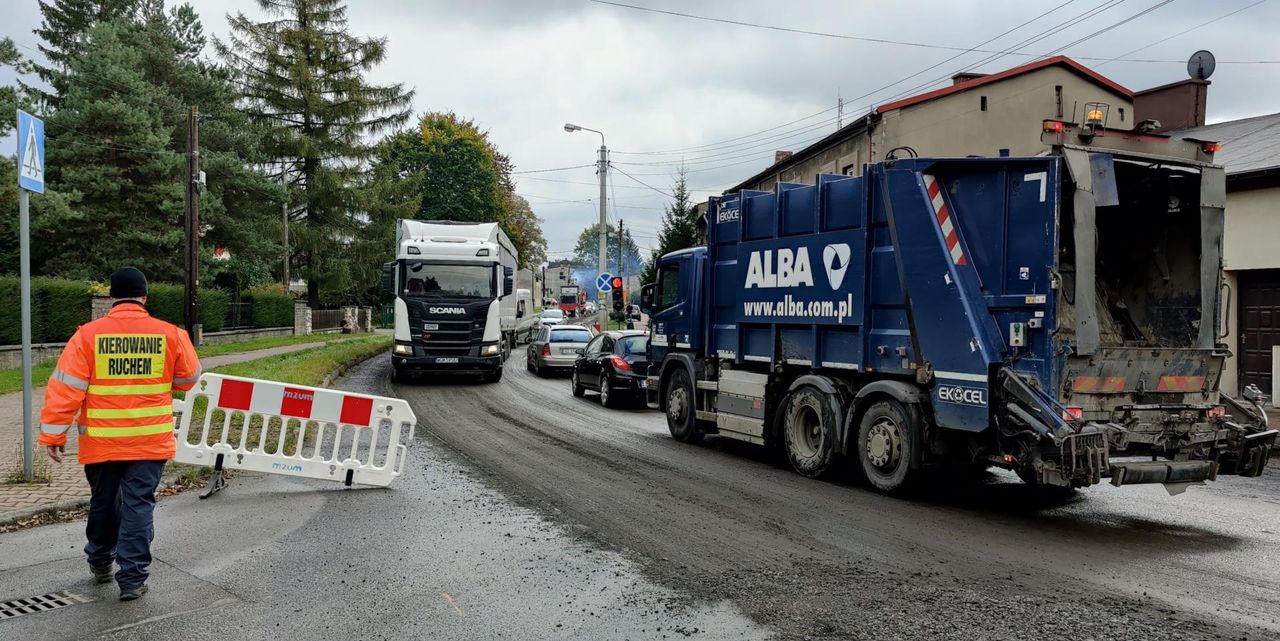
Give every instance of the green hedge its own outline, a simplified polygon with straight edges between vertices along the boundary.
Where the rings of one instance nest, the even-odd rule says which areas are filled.
[[[31,284],[32,306],[32,343],[53,343],[66,341],[79,326],[90,320],[91,285],[85,282],[46,278],[34,278]],[[18,277],[0,277],[0,295],[11,303],[0,307],[0,344],[12,345],[21,343],[20,287]]]
[[[291,327],[294,322],[294,299],[289,295],[277,290],[268,288],[261,288],[245,293],[242,299],[253,302],[251,324],[257,328],[280,327]]]
[[[164,284],[149,284],[148,307],[153,316],[181,326],[184,322],[183,313],[185,299],[183,286]],[[223,330],[228,311],[229,295],[222,290],[205,288],[200,290],[198,299],[200,319],[204,332],[214,332]]]

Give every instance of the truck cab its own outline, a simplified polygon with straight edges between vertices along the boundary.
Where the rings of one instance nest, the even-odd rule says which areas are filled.
[[[417,373],[480,373],[487,382],[501,379],[504,364],[515,341],[520,313],[514,281],[517,258],[514,248],[497,223],[457,223],[442,221],[400,220],[397,229],[397,260],[384,266],[384,285],[394,296],[395,342],[392,355],[393,375],[398,380]]]

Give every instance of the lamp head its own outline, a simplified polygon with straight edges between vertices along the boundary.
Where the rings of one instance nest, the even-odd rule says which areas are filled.
[[[567,132],[573,132],[578,131],[582,129],[581,127],[567,122],[564,126],[564,130]]]

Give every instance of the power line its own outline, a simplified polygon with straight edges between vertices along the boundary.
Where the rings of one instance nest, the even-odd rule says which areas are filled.
[[[1235,10],[1189,28],[1156,41],[1121,54],[1113,58],[1101,62],[1098,67],[1123,59],[1130,55],[1144,50],[1214,23],[1242,12],[1269,1],[1267,0],[1257,0],[1257,1]]]
[[[1119,27],[1170,4],[1174,0],[1162,0],[1162,1],[1135,14],[1125,19],[1107,26],[1088,35],[1053,50],[1038,57],[1039,58],[1047,58],[1062,52],[1076,45]]]
[[[564,167],[517,171],[513,171],[511,175],[518,175],[536,173],[543,173],[563,171],[592,167],[596,167],[595,163],[588,164]]]
[[[891,39],[849,35],[795,28],[678,12],[634,5],[606,0],[588,0],[595,3],[646,12],[655,13],[696,20],[721,23],[760,29],[838,39],[942,50],[1017,55],[1029,57],[1038,57],[1042,54],[1027,54],[1008,51],[973,49],[957,46]],[[1280,64],[1280,60],[1255,60],[1251,61],[1218,61],[1223,64]],[[1133,62],[1171,64],[1181,64],[1186,61],[1176,60],[1131,59],[1122,61]],[[1081,60],[1103,61],[1107,59],[1098,57],[1077,57]]]
[[[614,167],[617,171],[627,177],[641,185],[642,185],[660,194],[674,199],[676,196],[652,186],[633,176],[629,173],[619,168]]]

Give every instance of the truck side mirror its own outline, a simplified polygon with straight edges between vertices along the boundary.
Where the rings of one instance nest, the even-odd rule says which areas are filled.
[[[502,296],[511,295],[514,291],[514,269],[507,267],[502,267],[503,273],[503,287]]]
[[[381,286],[384,293],[388,295],[395,295],[395,282],[395,262],[382,264]]]
[[[643,286],[641,290],[641,294],[640,309],[646,314],[652,316],[654,312],[654,303],[656,284],[651,283]]]

